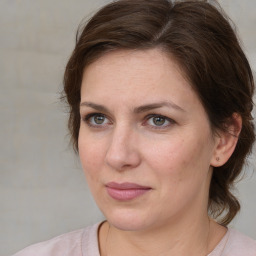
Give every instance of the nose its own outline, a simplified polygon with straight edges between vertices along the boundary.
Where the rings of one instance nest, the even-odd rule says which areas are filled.
[[[113,129],[111,138],[109,142],[109,146],[106,153],[106,162],[113,170],[121,171],[135,168],[139,165],[141,161],[140,154],[137,143],[136,132],[132,130],[134,129],[123,126],[121,126]]]

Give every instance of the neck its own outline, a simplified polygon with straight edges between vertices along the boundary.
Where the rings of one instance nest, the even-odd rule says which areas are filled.
[[[138,256],[146,256],[157,255],[162,256],[177,255],[206,256],[212,251],[224,234],[218,238],[212,239],[212,234],[216,235],[215,228],[216,223],[209,220],[208,215],[204,216],[191,216],[194,221],[188,221],[178,222],[175,220],[171,223],[166,224],[161,227],[161,226],[142,231],[124,231],[117,229],[106,222],[104,225],[105,235],[105,241],[102,241],[101,246],[101,255],[106,256],[122,255],[125,256],[131,255]]]

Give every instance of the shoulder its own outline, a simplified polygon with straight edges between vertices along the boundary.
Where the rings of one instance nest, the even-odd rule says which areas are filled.
[[[245,235],[234,229],[229,229],[229,237],[227,243],[223,252],[223,256],[231,256],[229,255],[236,256],[245,256],[243,255],[250,256],[256,256],[256,241],[249,237]]]
[[[92,244],[97,244],[97,231],[99,224],[95,224],[95,225],[86,227],[88,228],[78,230],[61,235],[51,239],[47,241],[41,242],[30,246],[13,255],[14,256],[36,256],[34,255],[41,256],[83,256],[83,247],[88,247],[88,243],[92,241]]]

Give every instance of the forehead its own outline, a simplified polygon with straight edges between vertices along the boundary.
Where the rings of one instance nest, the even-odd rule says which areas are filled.
[[[176,61],[160,49],[151,49],[149,50],[121,50],[108,53],[103,56],[88,66],[84,71],[81,92],[81,100],[94,99],[99,100],[104,102],[109,97],[116,100],[118,99],[130,104],[139,101],[165,101],[170,99],[184,106],[199,100],[196,94],[193,90],[191,86],[185,78],[183,73]]]
[[[143,79],[148,79],[148,84],[149,84],[158,80],[158,81],[165,77],[169,73],[173,78],[185,82],[185,77],[184,73],[175,60],[164,52],[159,47],[154,49],[142,50],[118,50],[111,52],[105,54],[84,69],[82,85],[88,87],[89,82],[100,82],[104,75],[104,80],[108,79],[112,79],[114,81],[118,79],[122,76],[122,81],[125,82],[132,78],[133,80],[140,79],[143,81]],[[185,83],[190,86],[188,82]]]

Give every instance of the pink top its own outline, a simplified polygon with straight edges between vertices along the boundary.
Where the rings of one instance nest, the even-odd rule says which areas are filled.
[[[92,226],[90,226],[84,229],[75,231],[59,236],[47,241],[32,245],[13,255],[14,256],[100,256],[99,251],[98,242],[98,238],[97,234],[100,223],[99,223]],[[229,229],[227,233],[216,247],[208,256],[256,256],[256,241],[233,229]]]

